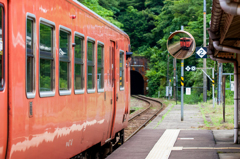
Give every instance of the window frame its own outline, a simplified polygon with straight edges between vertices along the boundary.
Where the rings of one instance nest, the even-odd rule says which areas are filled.
[[[58,84],[59,94],[60,96],[69,95],[71,94],[71,85],[72,81],[71,83],[72,77],[71,79],[72,71],[71,73],[72,62],[71,57],[72,59],[72,33],[71,29],[68,28],[64,26],[60,25],[59,26],[59,30],[58,34],[59,32],[58,41],[59,39],[58,46]],[[68,68],[68,90],[60,90],[60,64],[61,60],[59,55],[60,45],[60,31],[61,31],[65,32],[69,34],[68,49],[69,49],[68,64],[69,65]]]
[[[125,53],[123,50],[120,50],[119,53],[119,66],[120,64],[121,53],[123,56],[123,66],[122,64],[123,71],[123,75],[122,73],[123,77],[123,86],[120,86],[120,77],[119,80],[119,87],[120,91],[124,91],[125,87],[125,82],[124,84],[125,80],[125,68],[124,70],[125,66],[124,64],[125,56],[124,57]],[[120,65],[119,67],[119,78],[120,76]]]
[[[83,88],[81,89],[75,89],[75,63],[76,65],[75,58],[75,47],[74,50],[74,58],[73,56],[74,60],[74,73],[73,71],[74,75],[74,93],[77,94],[84,94],[85,92],[85,78],[86,80],[85,75],[85,38],[84,34],[82,34],[78,32],[75,31],[74,34],[74,42],[76,46],[75,39],[76,35],[77,37],[82,38],[82,45],[83,43],[82,48],[83,46],[82,51],[82,55],[83,67],[82,71],[83,79],[82,84],[83,82]]]
[[[99,89],[97,84],[98,93],[103,93],[104,91],[104,67],[105,69],[104,64],[104,50],[105,46],[104,48],[104,43],[100,41],[97,41],[97,49],[99,45],[102,46],[102,67],[101,67],[103,70],[102,80],[103,82],[103,88],[101,88]],[[98,61],[97,57],[98,55],[98,51],[97,53],[96,59],[97,63],[97,76],[98,74],[98,69],[99,65],[98,67]]]
[[[87,72],[86,78],[87,86],[86,84],[87,93],[95,93],[96,89],[96,75],[95,77],[96,71],[96,54],[95,56],[96,52],[96,43],[95,39],[91,38],[92,37],[87,37],[86,44],[86,61],[87,59],[86,68],[86,74]],[[93,68],[94,72],[93,77],[94,75],[93,79],[94,85],[92,89],[88,89],[87,87],[88,83],[88,58],[87,54],[89,53],[87,53],[88,47],[88,41],[92,42],[94,46],[93,47],[93,57],[94,55],[93,60]]]
[[[49,20],[45,19],[41,17],[40,16],[39,23],[39,31],[38,42],[39,58],[39,70],[38,75],[39,73],[39,80],[38,78],[39,84],[39,93],[40,97],[51,97],[55,96],[56,90],[56,79],[55,81],[56,73],[56,42],[56,28],[55,23]],[[53,63],[52,70],[52,82],[51,80],[52,86],[52,91],[41,92],[40,89],[40,61],[41,57],[40,44],[40,25],[43,24],[52,28],[52,56],[53,60],[52,65]]]
[[[26,67],[25,74],[26,72],[25,77],[26,91],[26,95],[28,99],[32,99],[35,98],[36,94],[36,17],[35,15],[31,13],[27,13],[26,16],[26,33],[25,35],[26,47],[25,51],[26,55],[26,61],[25,63]],[[27,49],[27,21],[28,19],[32,21],[32,32],[33,38],[32,38],[33,54],[33,82],[32,80],[33,84],[33,91],[31,92],[27,92],[27,82],[28,84],[27,77],[27,60],[28,56]]]

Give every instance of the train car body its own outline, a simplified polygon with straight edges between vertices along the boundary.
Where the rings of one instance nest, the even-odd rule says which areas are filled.
[[[76,0],[0,0],[2,39],[0,44],[1,76],[0,99],[1,99],[0,112],[0,159],[9,158],[13,159],[28,158],[70,158],[80,153],[97,144],[104,145],[115,138],[116,134],[121,131],[127,126],[129,107],[130,92],[129,85],[130,71],[126,65],[126,51],[129,51],[130,40],[127,34],[103,19],[91,11]]]
[[[191,38],[183,37],[184,38],[180,38],[180,45],[182,49],[186,50],[190,49],[191,45],[192,45],[193,41]]]
[[[185,38],[180,38],[180,44],[181,48],[185,48]]]

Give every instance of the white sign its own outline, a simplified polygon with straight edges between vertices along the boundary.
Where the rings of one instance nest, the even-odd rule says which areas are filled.
[[[234,91],[234,81],[231,81],[231,91]]]
[[[168,94],[169,90],[167,85],[166,87],[166,95],[164,96],[168,96],[169,92]]]
[[[191,89],[192,88],[188,87],[186,89],[186,95],[191,95]]]
[[[184,69],[186,69],[186,71],[190,71],[191,69],[192,68],[188,66]]]
[[[193,71],[197,70],[196,69],[196,66],[192,66],[191,69]]]
[[[166,86],[166,96],[170,96],[168,95],[172,96],[172,88],[171,86],[169,90],[169,86]]]
[[[199,57],[202,58],[208,53],[201,47],[196,53],[196,55],[197,53]]]
[[[196,71],[196,66],[186,66],[185,69],[187,71]]]

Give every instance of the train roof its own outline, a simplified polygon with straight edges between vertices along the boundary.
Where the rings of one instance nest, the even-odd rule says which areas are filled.
[[[90,9],[81,3],[77,0],[73,0],[74,2],[78,4],[78,5],[82,7],[96,16],[100,19],[113,27],[122,33],[128,36],[128,34],[115,25],[105,19]]]

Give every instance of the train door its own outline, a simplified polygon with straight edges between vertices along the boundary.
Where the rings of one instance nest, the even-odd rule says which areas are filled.
[[[115,118],[116,110],[116,80],[115,75],[116,77],[115,72],[115,42],[111,41],[111,45],[110,60],[111,77],[111,98],[112,96],[111,101],[112,113],[110,133],[111,137],[110,135],[111,138],[113,134],[112,135],[113,131]]]
[[[8,39],[7,34],[7,4],[8,6],[7,0],[0,0],[0,103],[1,101],[0,108],[0,159],[1,159],[5,158],[6,152],[7,141],[8,125],[8,66],[8,61],[7,42]]]

